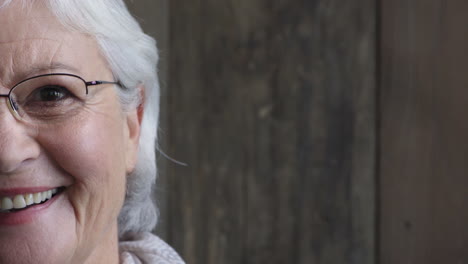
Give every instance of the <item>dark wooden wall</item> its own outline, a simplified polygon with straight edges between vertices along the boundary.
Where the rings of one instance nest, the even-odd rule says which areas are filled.
[[[158,233],[177,249],[189,264],[267,263],[348,264],[433,264],[468,264],[468,217],[467,172],[468,123],[463,120],[467,103],[468,35],[468,4],[463,0],[293,0],[193,0],[144,0],[128,2],[145,29],[156,36],[161,47],[162,107],[161,142],[163,150],[172,157],[188,164],[186,168],[160,157],[159,203],[161,215]]]
[[[375,8],[372,0],[338,1],[281,1],[259,0],[195,1],[172,0],[170,4],[170,48],[168,106],[168,153],[189,164],[188,168],[169,164],[167,172],[169,192],[167,217],[168,237],[190,264],[241,263],[269,264],[298,263],[373,263],[374,255],[375,91]]]
[[[468,2],[461,0],[448,1],[444,0],[383,0],[382,5],[381,56],[382,60],[381,99],[381,167],[380,171],[381,185],[381,236],[381,264],[401,263],[448,264],[468,264],[468,120],[468,51]]]

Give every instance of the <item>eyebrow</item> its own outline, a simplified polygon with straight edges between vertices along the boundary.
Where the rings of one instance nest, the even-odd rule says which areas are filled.
[[[50,64],[44,65],[33,65],[29,67],[29,68],[22,77],[25,78],[40,74],[46,73],[55,70],[63,70],[70,71],[74,73],[80,73],[80,71],[76,68],[72,66],[63,63],[57,62],[55,62]]]

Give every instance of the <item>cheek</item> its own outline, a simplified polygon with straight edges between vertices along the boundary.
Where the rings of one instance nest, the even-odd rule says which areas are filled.
[[[78,122],[71,124],[64,125],[53,130],[40,135],[40,143],[47,155],[61,168],[67,172],[73,177],[75,181],[84,181],[91,180],[99,182],[106,179],[103,175],[116,173],[119,174],[124,173],[124,167],[122,163],[125,159],[122,127],[118,120],[114,120],[106,118],[96,118],[94,119],[89,119],[85,122]]]
[[[97,116],[93,118],[88,117],[81,122],[67,122],[67,124],[50,131],[44,131],[39,136],[40,143],[49,161],[61,171],[63,171],[63,177],[67,177],[71,180],[72,184],[67,190],[68,197],[74,212],[79,232],[78,236],[88,241],[93,234],[93,230],[106,230],[106,225],[115,220],[121,208],[125,194],[125,170],[124,133],[121,119]]]

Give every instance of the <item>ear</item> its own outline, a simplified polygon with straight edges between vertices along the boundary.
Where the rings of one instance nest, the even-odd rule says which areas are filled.
[[[140,134],[141,126],[143,117],[145,101],[145,91],[143,85],[142,85],[137,88],[140,90],[140,103],[138,107],[127,112],[126,115],[126,124],[125,122],[127,132],[125,136],[127,137],[126,156],[126,170],[127,174],[133,171],[136,165],[138,156],[138,150]]]

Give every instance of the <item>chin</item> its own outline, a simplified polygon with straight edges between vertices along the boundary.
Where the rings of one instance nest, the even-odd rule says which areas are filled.
[[[0,263],[18,264],[43,263],[51,264],[78,263],[73,260],[77,253],[77,242],[76,225],[73,208],[65,195],[61,194],[52,199],[47,203],[18,212],[0,215]]]

